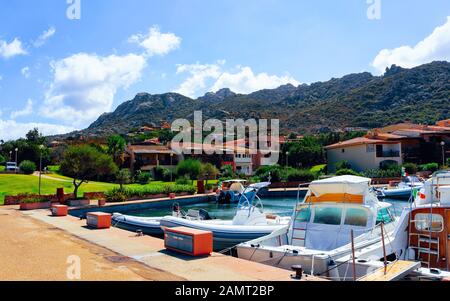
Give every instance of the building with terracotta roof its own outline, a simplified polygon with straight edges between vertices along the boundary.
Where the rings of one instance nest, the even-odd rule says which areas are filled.
[[[343,161],[348,161],[356,171],[363,171],[369,169],[379,168],[384,164],[411,162],[420,164],[434,162],[442,163],[442,142],[444,142],[444,156],[448,157],[449,153],[450,139],[450,129],[448,120],[437,122],[437,125],[421,125],[409,123],[403,123],[392,125],[379,129],[369,131],[365,137],[357,138],[327,146],[328,167],[330,172],[334,172],[336,163]]]
[[[339,162],[346,161],[350,164],[352,169],[358,172],[364,171],[370,169],[375,169],[385,164],[402,164],[401,142],[393,140],[394,141],[363,137],[359,137],[346,141],[327,146],[328,171],[332,173],[336,171],[336,164]]]
[[[128,166],[133,172],[137,170],[148,171],[153,173],[156,167],[162,167],[171,169],[175,168],[179,161],[184,158],[166,146],[160,145],[127,145],[125,152],[126,152],[125,159],[125,166]]]

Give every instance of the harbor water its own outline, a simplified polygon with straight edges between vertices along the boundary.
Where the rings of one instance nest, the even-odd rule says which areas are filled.
[[[218,219],[229,220],[233,219],[236,212],[236,204],[226,205],[220,205],[214,202],[208,203],[182,206],[182,210],[186,212],[190,209],[204,209],[208,211],[211,217]],[[273,214],[281,216],[291,216],[297,201],[295,198],[264,198],[262,200],[264,208],[264,212],[268,214]],[[164,209],[152,209],[132,212],[128,212],[125,214],[144,217],[158,217],[171,215],[171,208],[166,208]],[[407,201],[388,199],[384,199],[383,201],[393,204],[393,211],[396,216],[400,216],[403,209],[410,205]]]

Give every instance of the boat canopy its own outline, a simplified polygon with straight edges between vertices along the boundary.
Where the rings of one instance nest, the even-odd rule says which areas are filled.
[[[247,182],[247,180],[237,179],[233,179],[231,180],[227,180],[221,182],[223,183],[243,183]]]
[[[345,176],[340,176],[322,180],[315,181],[310,184],[309,189],[313,195],[319,197],[323,195],[332,194],[336,194],[357,195],[362,196],[366,195],[369,191],[371,179],[367,178],[347,175]]]

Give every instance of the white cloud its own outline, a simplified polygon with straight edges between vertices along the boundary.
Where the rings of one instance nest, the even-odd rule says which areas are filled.
[[[220,77],[221,73],[221,67],[224,63],[221,61],[219,61],[215,64],[199,64],[199,63],[188,65],[177,65],[177,74],[185,73],[189,73],[190,75],[176,90],[176,92],[189,97],[195,97],[197,92],[205,89],[209,79],[216,79]]]
[[[21,137],[25,137],[26,133],[30,130],[34,128],[38,128],[40,132],[44,135],[51,135],[62,134],[74,131],[76,129],[70,126],[66,126],[53,124],[43,123],[36,123],[32,122],[26,123],[19,123],[13,120],[4,120],[0,119],[0,140],[8,140],[17,139]]]
[[[130,54],[123,56],[112,55],[104,57],[82,53],[79,53],[52,63],[53,80],[46,94],[44,104],[40,111],[45,117],[54,118],[66,123],[74,124],[77,126],[84,126],[98,118],[102,113],[110,111],[112,108],[114,97],[118,89],[123,88],[127,88],[136,82],[141,78],[143,69],[146,65],[146,61],[144,57],[138,55]]]
[[[141,34],[137,34],[130,37],[129,40],[130,43],[135,43],[139,45],[144,48],[149,56],[159,55],[163,56],[174,50],[178,49],[181,43],[181,38],[172,33],[161,33],[158,26],[152,26],[149,30],[148,34],[145,35]]]
[[[21,69],[21,73],[25,78],[29,78],[30,74],[30,68],[27,66]]]
[[[223,88],[228,88],[237,93],[241,93],[245,94],[264,89],[273,89],[285,84],[289,83],[297,87],[300,83],[292,77],[288,75],[283,76],[271,75],[264,73],[254,74],[250,67],[239,67],[239,71],[235,73],[223,72],[211,88],[212,91],[217,91]]]
[[[450,15],[445,24],[436,28],[430,35],[413,47],[405,45],[394,49],[385,49],[381,50],[372,63],[372,66],[381,73],[385,72],[385,67],[389,67],[394,64],[407,68],[411,68],[416,66],[436,60],[450,60]]]
[[[11,119],[15,119],[19,117],[22,117],[31,115],[33,112],[33,103],[32,99],[28,99],[27,102],[27,103],[24,109],[18,111],[14,111],[12,112],[10,117]]]
[[[202,65],[198,63],[191,65],[177,65],[177,74],[188,72],[190,75],[176,90],[176,92],[191,97],[195,97],[204,92],[213,91],[215,92],[223,88],[228,88],[237,93],[241,93],[245,94],[257,91],[263,89],[269,89],[276,88],[282,85],[290,83],[296,86],[301,84],[292,77],[288,75],[283,76],[271,75],[264,73],[255,74],[250,67],[245,67],[237,66],[237,72],[222,71],[225,60],[221,60],[214,64],[210,64]],[[210,81],[214,81],[208,90],[205,89]]]
[[[33,44],[34,47],[37,48],[41,47],[56,33],[56,29],[54,27],[50,27],[49,29],[44,31]]]
[[[18,38],[15,38],[12,42],[8,44],[8,42],[3,40],[0,40],[0,56],[6,59],[8,59],[15,56],[28,54],[27,53],[23,48],[22,43]]]

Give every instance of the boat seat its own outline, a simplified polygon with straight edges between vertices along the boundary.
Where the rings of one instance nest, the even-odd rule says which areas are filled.
[[[230,190],[236,192],[237,192],[241,194],[244,192],[244,186],[240,183],[234,183],[230,186]]]

